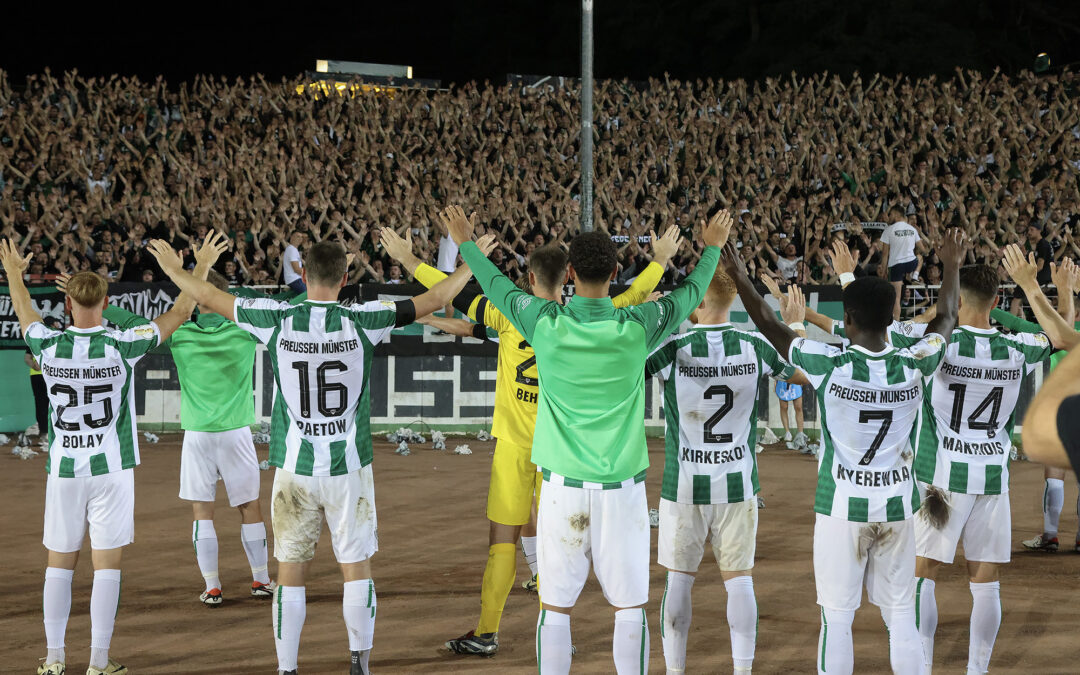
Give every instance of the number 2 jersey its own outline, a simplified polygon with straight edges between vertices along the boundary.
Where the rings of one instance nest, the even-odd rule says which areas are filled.
[[[857,522],[899,521],[909,518],[920,502],[912,475],[912,437],[921,417],[924,379],[934,374],[944,359],[946,343],[941,335],[929,334],[910,347],[899,349],[891,345],[877,354],[853,345],[845,351],[829,345],[800,338],[790,343],[789,362],[804,370],[815,390],[821,417],[823,448],[818,455],[819,467],[814,509],[817,513]]]
[[[124,331],[110,330],[100,327],[89,329],[70,327],[64,331],[52,330],[36,321],[26,330],[25,341],[41,367],[50,403],[48,436],[49,454],[46,468],[49,475],[63,478],[100,475],[132,468],[140,463],[132,376],[135,364],[161,341],[157,324],[152,323]]]
[[[917,480],[955,492],[971,494],[1000,494],[1008,492],[1011,436],[1015,420],[1015,410],[1023,378],[1051,356],[1052,348],[1046,335],[1041,333],[1005,335],[996,330],[960,326],[952,334],[943,365],[927,386],[926,409],[917,435],[915,468]]]
[[[266,299],[237,298],[234,308],[235,323],[266,345],[273,365],[276,389],[271,425],[270,464],[296,474],[310,476],[329,476],[350,473],[371,463],[373,454],[370,432],[370,369],[376,345],[384,339],[394,327],[411,323],[416,316],[412,301],[390,302],[372,302],[343,306],[333,302],[306,301],[297,305]]]
[[[665,500],[687,504],[719,504],[741,502],[755,495],[760,490],[755,452],[758,397],[762,375],[773,375],[784,380],[795,374],[795,368],[782,361],[775,349],[759,335],[738,330],[728,324],[696,326],[688,332],[671,336],[646,362],[646,371],[663,379],[666,426],[665,459],[661,496]]]

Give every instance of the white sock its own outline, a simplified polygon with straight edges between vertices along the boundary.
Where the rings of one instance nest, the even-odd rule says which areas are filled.
[[[95,570],[90,604],[91,624],[91,651],[90,666],[101,669],[107,668],[108,663],[108,653],[118,608],[121,585],[121,571],[116,569]]]
[[[372,648],[376,609],[376,596],[373,581],[368,579],[345,582],[343,597],[343,614],[348,633],[350,651],[359,652],[367,652]]]
[[[733,578],[724,582],[728,593],[727,618],[729,626],[733,663],[735,669],[749,671],[754,659],[757,630],[758,610],[751,576],[747,575]]]
[[[297,669],[299,642],[306,615],[306,594],[304,586],[277,586],[272,611],[275,642],[279,670],[288,671]]]
[[[987,672],[992,651],[1001,622],[1000,581],[984,583],[968,583],[973,599],[973,603],[970,624],[970,632],[968,672],[981,674]]]
[[[938,622],[938,612],[936,602],[935,581],[927,578],[918,577],[916,586],[915,609],[916,626],[921,638],[924,663],[928,673],[933,664],[934,639]]]
[[[822,625],[819,635],[819,646],[817,663],[818,675],[850,675],[853,671],[853,657],[852,624],[855,612],[851,610],[836,610],[821,608]]]
[[[537,573],[537,536],[528,537],[522,536],[520,539],[520,545],[531,574],[535,576]]]
[[[254,581],[267,584],[271,581],[268,572],[268,554],[264,522],[241,524],[241,532],[243,547],[247,556]]]
[[[685,671],[688,632],[692,617],[692,603],[691,592],[695,579],[694,575],[668,570],[665,587],[661,605],[661,631],[663,651],[667,670],[677,672]]]
[[[615,612],[615,621],[613,641],[613,655],[616,671],[620,675],[645,675],[648,671],[650,641],[646,615],[643,607],[633,609],[622,609]]]
[[[538,666],[540,675],[564,675],[570,672],[572,645],[570,627],[570,615],[542,609],[538,617],[536,645]]]
[[[205,581],[205,590],[220,589],[221,585],[218,572],[218,543],[213,520],[195,520],[193,524],[193,533],[192,538],[198,565]]]
[[[46,659],[47,664],[66,662],[65,644],[66,627],[69,619],[71,604],[71,590],[73,570],[50,567],[46,568],[43,595],[43,611],[48,653]]]
[[[1044,531],[1050,538],[1057,537],[1060,516],[1064,501],[1064,480],[1048,478],[1045,482],[1043,507],[1044,519]]]
[[[890,662],[894,675],[920,675],[924,672],[925,660],[919,632],[916,626],[916,612],[913,606],[901,609],[882,610],[882,616],[885,621],[889,634]]]

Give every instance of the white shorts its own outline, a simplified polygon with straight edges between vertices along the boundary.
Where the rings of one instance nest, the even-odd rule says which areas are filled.
[[[312,559],[321,533],[324,515],[329,530],[336,559],[340,563],[354,563],[370,559],[378,549],[377,524],[372,469],[370,465],[345,475],[312,477],[294,474],[279,468],[275,471],[271,510],[274,535],[274,555],[279,562],[302,563]]]
[[[588,576],[591,561],[605,598],[612,606],[624,608],[634,607],[648,603],[651,536],[648,514],[648,506],[644,482],[608,490],[570,487],[545,480],[538,500],[537,542],[539,593],[543,603],[557,607],[574,607]]]
[[[913,519],[893,522],[867,523],[853,522],[821,514],[816,514],[814,536],[814,565],[818,604],[826,609],[854,611],[860,606],[864,582],[871,603],[883,609],[905,609],[914,607],[915,579],[915,552]]]
[[[181,457],[179,498],[190,501],[215,502],[217,481],[224,480],[230,506],[235,507],[258,499],[260,494],[260,472],[250,429],[245,426],[234,430],[219,432],[185,431]]]
[[[696,574],[704,553],[705,542],[711,535],[712,549],[719,568],[723,571],[752,570],[756,549],[756,536],[758,524],[757,500],[752,498],[746,501],[727,504],[684,504],[661,499],[659,509],[658,564],[669,569]]]
[[[921,508],[915,517],[916,554],[921,557],[928,558],[948,564],[953,563],[958,543],[963,542],[965,559],[971,561],[1007,564],[1011,558],[1011,512],[1008,494],[990,495],[965,494],[942,490],[949,506],[949,519],[941,530],[932,526]],[[925,498],[926,485],[919,483],[920,494]]]
[[[105,550],[122,547],[134,542],[134,491],[133,468],[100,475],[62,478],[51,476],[47,477],[43,544],[48,550],[60,553],[76,552],[81,549],[88,524],[92,549]]]

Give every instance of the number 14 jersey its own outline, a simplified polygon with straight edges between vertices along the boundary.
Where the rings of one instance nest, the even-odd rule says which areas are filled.
[[[823,446],[818,456],[819,466],[814,508],[817,513],[857,522],[882,522],[906,520],[918,508],[919,500],[912,474],[912,436],[921,415],[924,379],[933,375],[944,359],[946,344],[942,335],[930,334],[908,348],[900,349],[890,346],[877,354],[854,345],[844,351],[826,344],[799,338],[791,343],[789,361],[805,371],[815,390],[820,412]]]
[[[370,391],[368,385],[375,348],[395,326],[413,321],[412,302],[373,302],[343,306],[333,302],[306,301],[297,305],[266,299],[237,298],[235,305],[235,323],[266,345],[273,367],[276,389],[271,425],[270,464],[296,474],[308,476],[330,476],[350,473],[371,463],[373,454],[370,431]],[[213,369],[212,361],[204,366]]]

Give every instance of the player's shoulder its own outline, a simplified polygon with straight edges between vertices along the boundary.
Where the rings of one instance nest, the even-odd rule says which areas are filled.
[[[351,303],[347,304],[329,305],[327,307],[349,312],[356,313],[394,312],[398,309],[395,301],[389,300],[374,300],[372,301]]]
[[[937,333],[926,333],[916,342],[910,345],[896,350],[895,355],[902,357],[921,359],[943,351],[949,344],[943,336]]]
[[[103,334],[105,337],[122,342],[130,342],[153,339],[161,333],[155,323],[151,322],[125,329],[113,328],[105,328]]]
[[[257,311],[269,311],[282,312],[299,307],[303,307],[303,303],[293,305],[287,302],[266,297],[247,297],[237,296],[235,300],[235,306],[238,310]]]

